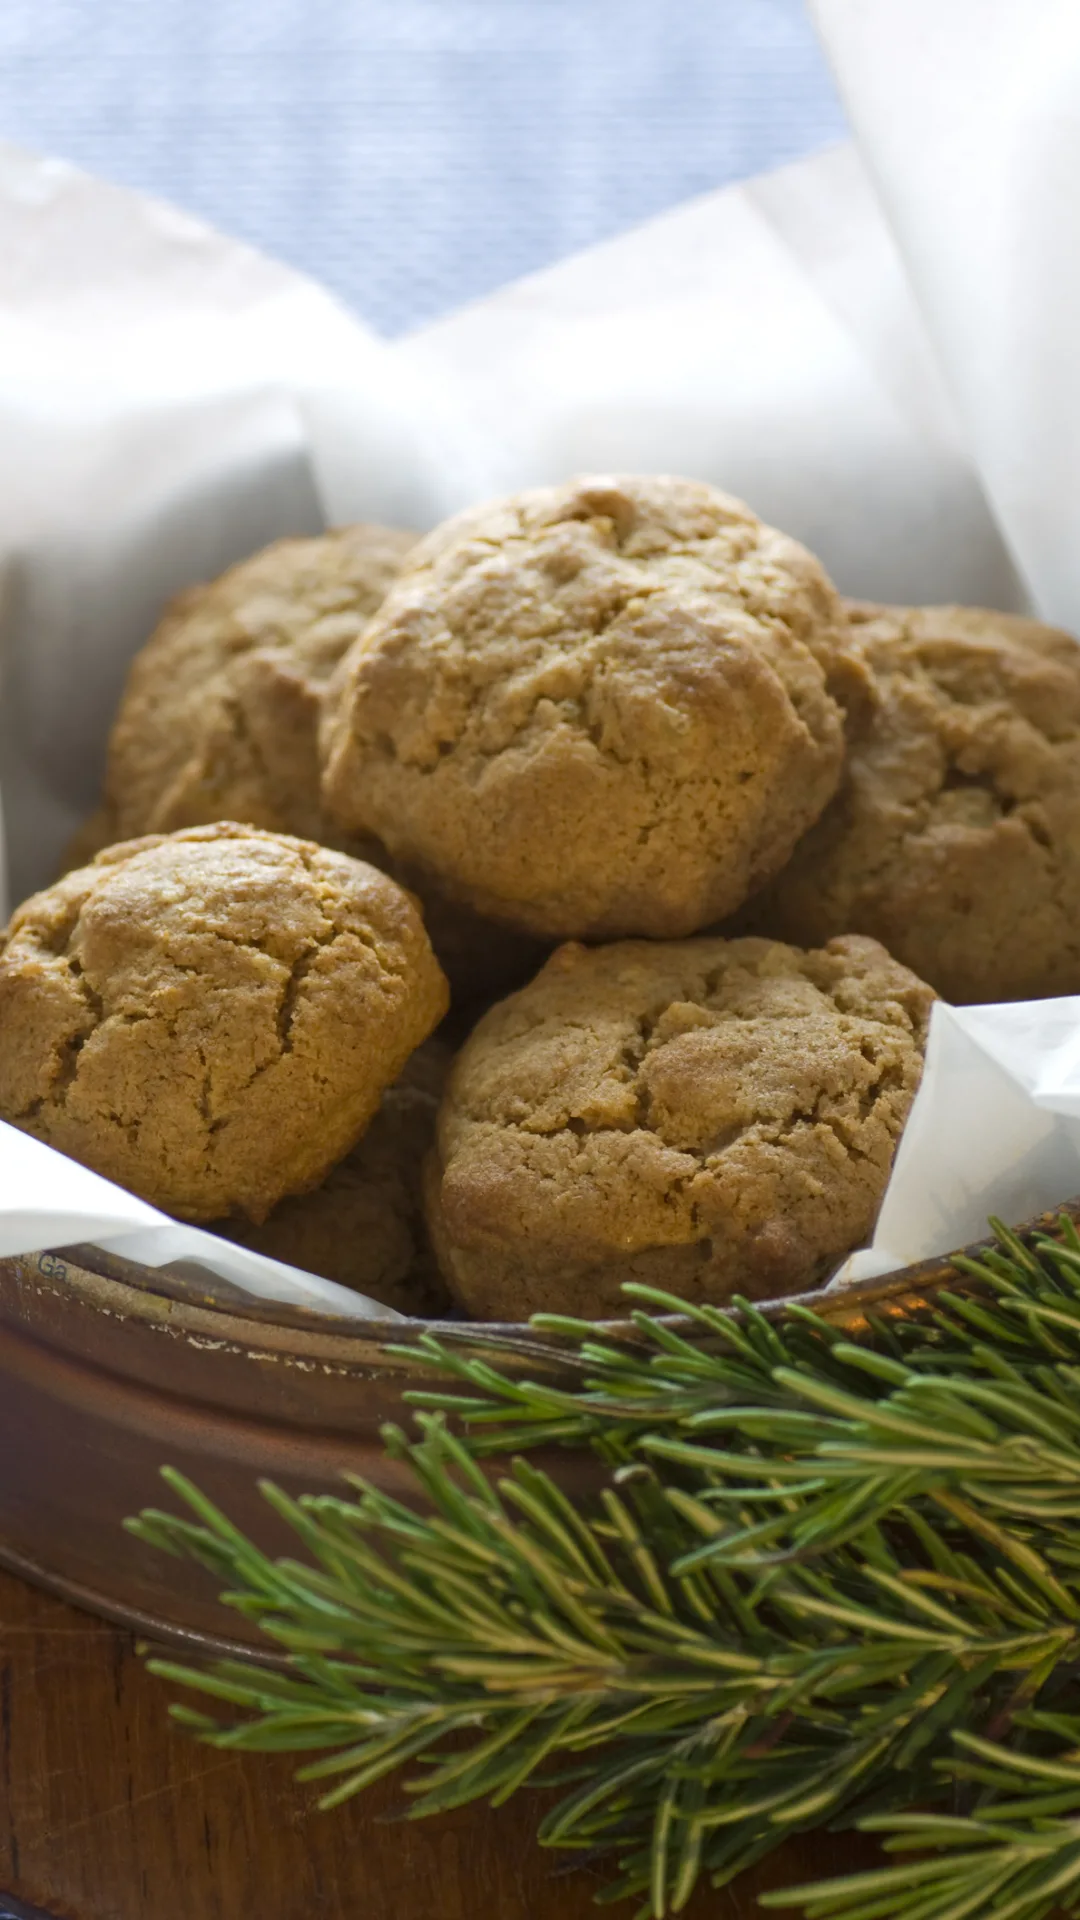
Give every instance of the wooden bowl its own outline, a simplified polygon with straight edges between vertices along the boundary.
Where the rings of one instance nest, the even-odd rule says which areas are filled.
[[[400,1321],[359,1322],[279,1307],[212,1303],[194,1280],[158,1274],[87,1247],[0,1261],[0,1564],[64,1598],[155,1638],[206,1651],[244,1652],[260,1644],[254,1629],[220,1602],[211,1578],[195,1566],[154,1553],[122,1529],[123,1518],[167,1498],[158,1471],[166,1463],[186,1473],[246,1531],[271,1552],[296,1545],[258,1493],[257,1482],[267,1476],[292,1493],[340,1491],[342,1474],[361,1474],[382,1488],[405,1495],[412,1485],[379,1446],[381,1424],[408,1418],[402,1392],[432,1376],[393,1350],[410,1332]],[[857,1335],[870,1306],[880,1315],[907,1316],[926,1310],[942,1286],[971,1290],[976,1284],[943,1258],[837,1292],[803,1295],[802,1301]],[[526,1326],[470,1326],[505,1366],[533,1376],[553,1365]],[[544,1463],[570,1492],[582,1492],[597,1477],[597,1463],[585,1452],[554,1450]],[[433,1323],[447,1339],[462,1339],[461,1323]],[[1056,1213],[1022,1228],[1054,1230]],[[781,1318],[791,1302],[777,1300],[763,1310]],[[628,1323],[608,1322],[608,1330],[636,1338]],[[1080,1220],[1080,1201],[1063,1209]]]

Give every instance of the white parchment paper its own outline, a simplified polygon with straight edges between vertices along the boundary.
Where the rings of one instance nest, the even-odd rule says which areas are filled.
[[[170,209],[50,162],[0,146],[0,776],[10,900],[48,882],[66,838],[96,801],[106,733],[126,667],[171,594],[279,536],[363,516],[422,528],[482,495],[597,468],[680,471],[717,482],[811,545],[846,593],[918,603],[950,599],[1038,611],[1080,632],[1080,119],[1080,16],[1072,0],[815,0],[814,9],[855,129],[856,144],[707,197],[389,346],[312,283]],[[864,1272],[946,1250],[981,1232],[989,1211],[1021,1219],[1080,1186],[1080,1001],[935,1013],[925,1075]],[[261,1296],[382,1316],[374,1302],[175,1224],[35,1142],[0,1126],[0,1256],[90,1239],[153,1265],[194,1261]]]
[[[1080,1194],[1080,997],[986,1007],[955,1008],[940,1004],[933,1008],[923,1079],[900,1144],[871,1246],[852,1255],[831,1284],[875,1277],[985,1237],[990,1214],[1017,1224]]]
[[[11,1126],[0,1121],[0,1256],[88,1243],[161,1270],[180,1265],[188,1274],[193,1267],[205,1276],[211,1293],[215,1277],[257,1297],[356,1318],[404,1319],[399,1313],[337,1284],[260,1255],[204,1231],[180,1225],[140,1199]]]

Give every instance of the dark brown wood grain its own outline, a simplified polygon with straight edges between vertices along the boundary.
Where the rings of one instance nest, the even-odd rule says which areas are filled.
[[[129,1635],[0,1574],[0,1920],[8,1909],[14,1920],[83,1920],[587,1920],[600,1879],[539,1850],[532,1839],[539,1802],[528,1795],[498,1813],[472,1808],[444,1819],[406,1824],[392,1818],[401,1798],[392,1782],[330,1816],[316,1813],[310,1792],[295,1785],[287,1757],[225,1756],[195,1744],[166,1720],[167,1691],[145,1673]],[[751,1920],[755,1887],[840,1869],[874,1856],[844,1836],[791,1846],[761,1874],[726,1892],[702,1894],[688,1911],[692,1920]]]

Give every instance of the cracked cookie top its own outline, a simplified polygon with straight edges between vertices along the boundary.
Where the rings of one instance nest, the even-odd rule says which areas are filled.
[[[694,1300],[723,1301],[734,1292],[765,1298],[812,1286],[870,1233],[920,1073],[932,991],[872,940],[850,936],[808,953],[770,940],[704,938],[675,943],[621,942],[603,949],[562,946],[532,983],[488,1012],[456,1060],[440,1110],[437,1151],[428,1164],[428,1219],[447,1282],[468,1312],[480,1318],[519,1320],[540,1309],[590,1317],[626,1311],[619,1283],[642,1280]]]
[[[317,726],[323,687],[341,657],[377,610],[416,535],[363,523],[313,538],[280,540],[211,582],[185,591],[169,605],[154,634],[133,661],[109,743],[106,783],[107,832],[113,840],[227,819],[321,840],[324,836],[319,797]]]
[[[965,607],[890,608],[857,604],[850,609],[854,635],[877,684],[879,698],[853,740],[841,789],[773,885],[747,906],[739,924],[786,939],[812,944],[844,930],[874,935],[948,999],[964,1004],[1080,993],[1080,647],[1069,635],[1027,619]]]
[[[329,690],[323,728],[324,805],[344,831],[375,834],[415,872],[436,874],[447,892],[492,917],[546,938],[686,934],[730,911],[778,869],[837,787],[843,752],[843,704],[864,694],[868,677],[851,655],[842,605],[816,559],[737,502],[696,481],[651,477],[587,479],[530,492],[460,516],[420,542],[365,634],[345,655]]]
[[[259,1221],[280,1198],[316,1185],[359,1139],[386,1088],[447,1009],[447,990],[413,899],[384,874],[356,860],[303,841],[228,823],[115,845],[18,908],[0,942],[0,1115],[172,1214],[207,1221],[237,1210]]]

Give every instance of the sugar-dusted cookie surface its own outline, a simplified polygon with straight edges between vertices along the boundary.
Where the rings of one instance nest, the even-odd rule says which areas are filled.
[[[739,503],[699,482],[653,476],[586,479],[517,496],[449,521],[420,543],[361,640],[344,656],[328,692],[323,729],[324,805],[343,832],[378,835],[424,891],[424,872],[435,875],[447,896],[542,938],[684,935],[733,910],[781,866],[839,783],[846,703],[865,696],[866,672],[851,654],[842,604],[816,559]]]
[[[840,791],[770,888],[748,905],[740,925],[810,945],[847,930],[873,935],[954,1003],[978,1003],[1080,993],[1080,647],[1068,634],[1027,619],[970,607],[893,608],[853,605],[852,628],[880,696],[853,739]]]
[[[440,1110],[437,1147],[427,1173],[429,1219],[444,1276],[466,1311],[481,1319],[523,1320],[538,1309],[592,1317],[624,1312],[620,1282],[640,1279],[694,1300],[721,1302],[737,1291],[760,1299],[810,1288],[870,1233],[920,1073],[932,992],[873,941],[852,936],[810,953],[769,940],[704,938],[671,943],[625,942],[598,949],[561,947],[531,984],[489,1011],[457,1057]]]
[[[22,904],[0,940],[0,1116],[181,1218],[207,1221],[237,1210],[258,1221],[284,1196],[313,1186],[355,1145],[388,1086],[447,1009],[447,989],[413,899],[379,870],[311,843],[224,823],[120,844]]]

